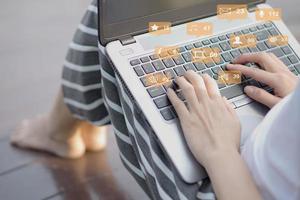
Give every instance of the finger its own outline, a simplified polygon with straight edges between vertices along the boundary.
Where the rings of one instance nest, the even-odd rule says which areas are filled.
[[[275,76],[271,73],[257,68],[249,67],[243,65],[235,64],[229,64],[228,66],[227,64],[227,69],[230,70],[239,71],[243,74],[252,78],[258,81],[266,84],[271,86],[273,84],[275,80]]]
[[[275,70],[279,67],[276,67],[276,61],[275,63],[274,58],[271,57],[270,54],[263,52],[259,52],[261,53],[256,53],[244,54],[238,57],[232,61],[235,64],[255,63],[259,64],[261,68],[265,69],[267,71],[272,72],[277,71]]]
[[[246,86],[244,90],[247,95],[251,98],[271,108],[280,101],[280,98],[275,96],[260,88],[253,86]]]
[[[202,77],[193,71],[191,70],[190,70],[186,72],[184,76],[193,86],[196,94],[199,100],[207,95],[206,87],[204,81]]]
[[[235,113],[234,107],[233,106],[224,95],[222,98],[225,105],[227,109],[230,113]]]
[[[212,98],[220,96],[220,94],[218,86],[215,80],[211,78],[208,74],[205,74],[202,76],[205,84],[208,95]]]
[[[182,93],[184,96],[187,102],[189,108],[193,108],[192,109],[197,107],[198,102],[199,104],[193,85],[192,85],[183,77],[177,77],[175,81],[176,81],[177,84],[182,91]]]
[[[180,119],[183,118],[184,118],[188,116],[189,112],[184,103],[182,100],[180,100],[176,94],[173,89],[169,88],[168,87],[167,94],[167,95],[176,112]]]

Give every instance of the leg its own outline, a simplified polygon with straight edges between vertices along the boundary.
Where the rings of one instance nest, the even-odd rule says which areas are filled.
[[[54,105],[52,109],[49,113],[38,116],[32,119],[26,120],[23,121],[11,138],[11,142],[15,145],[23,148],[27,148],[44,151],[66,158],[75,158],[79,157],[83,155],[85,151],[85,146],[82,139],[80,135],[79,128],[81,122],[73,117],[65,105],[63,101],[62,92],[60,91],[58,95]]]

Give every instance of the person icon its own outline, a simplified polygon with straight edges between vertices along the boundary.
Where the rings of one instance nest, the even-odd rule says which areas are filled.
[[[238,46],[243,44],[241,41],[241,40],[239,36],[235,36],[233,43],[233,45],[234,45]]]

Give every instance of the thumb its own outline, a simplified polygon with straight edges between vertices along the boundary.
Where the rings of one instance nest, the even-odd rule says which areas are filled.
[[[271,108],[281,100],[282,99],[278,97],[273,95],[266,91],[261,88],[260,88],[253,86],[246,86],[244,89],[245,93],[251,98]]]

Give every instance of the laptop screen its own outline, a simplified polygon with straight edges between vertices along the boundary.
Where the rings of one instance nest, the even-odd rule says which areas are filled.
[[[111,41],[147,32],[148,28],[148,23],[152,21],[167,21],[172,23],[173,25],[193,20],[202,18],[216,14],[218,4],[224,4],[228,3],[233,4],[247,4],[251,6],[265,1],[263,0],[98,0],[99,8],[99,38],[102,45],[104,45],[110,41]]]
[[[202,4],[206,2],[209,2],[209,0],[150,0],[152,1],[144,0],[127,0],[115,1],[111,0],[107,2],[107,8],[110,12],[108,16],[108,23],[115,23],[136,18],[141,17],[152,15],[157,13],[166,12],[172,10],[180,9],[190,7],[198,4]],[[131,5],[133,6],[128,6]]]

